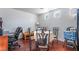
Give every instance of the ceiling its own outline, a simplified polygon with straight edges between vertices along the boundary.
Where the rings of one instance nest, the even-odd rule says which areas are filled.
[[[57,8],[14,8],[14,9],[22,11],[31,13],[36,14],[40,14],[48,12],[48,11],[56,9]]]

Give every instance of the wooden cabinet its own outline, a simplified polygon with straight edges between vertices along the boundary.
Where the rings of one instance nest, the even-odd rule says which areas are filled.
[[[8,36],[0,36],[0,51],[7,51],[8,49]]]
[[[3,32],[2,34],[3,31],[2,28],[2,24],[3,20],[2,22],[2,17],[0,17],[0,51],[4,51],[8,50],[8,36],[2,36]]]

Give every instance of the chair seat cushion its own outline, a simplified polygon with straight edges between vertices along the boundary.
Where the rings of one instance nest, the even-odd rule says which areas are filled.
[[[9,38],[8,42],[13,42],[17,40],[14,38]]]
[[[39,46],[39,48],[48,48],[48,45],[44,45],[46,46]]]

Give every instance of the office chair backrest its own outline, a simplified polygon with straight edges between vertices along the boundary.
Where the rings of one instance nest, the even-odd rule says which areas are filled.
[[[19,35],[23,30],[22,27],[18,27],[16,30],[14,35],[17,40]]]

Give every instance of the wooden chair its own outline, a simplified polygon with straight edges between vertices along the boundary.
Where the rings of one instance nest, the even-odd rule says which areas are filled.
[[[43,29],[40,33],[37,31],[36,30],[37,34],[36,32],[37,38],[37,42],[36,43],[38,51],[39,50],[47,50],[45,51],[49,50],[49,44],[48,46],[49,40],[49,32],[48,34],[44,32],[44,31]]]
[[[57,27],[53,27],[53,33],[54,43],[56,41],[58,44],[58,34],[59,28]]]

